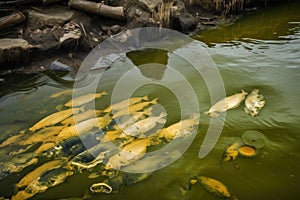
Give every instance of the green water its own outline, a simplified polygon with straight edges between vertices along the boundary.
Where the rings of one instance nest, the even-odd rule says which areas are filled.
[[[257,88],[265,97],[266,105],[258,116],[253,118],[244,113],[242,106],[227,112],[224,128],[218,142],[210,153],[203,159],[198,159],[198,153],[207,129],[210,118],[203,114],[210,106],[210,99],[207,89],[203,80],[194,74],[193,70],[188,63],[173,54],[158,50],[149,50],[142,52],[134,52],[127,55],[130,59],[114,64],[116,66],[109,69],[98,87],[99,91],[106,90],[110,95],[113,90],[115,81],[134,64],[139,65],[150,62],[171,65],[186,76],[196,93],[201,113],[199,130],[192,144],[180,158],[170,165],[153,173],[151,177],[140,183],[126,187],[114,195],[94,195],[89,193],[92,199],[191,199],[220,199],[205,191],[199,184],[194,185],[190,191],[181,190],[192,175],[201,174],[215,178],[226,184],[237,197],[242,200],[263,199],[299,199],[300,195],[299,187],[300,183],[300,109],[299,105],[300,92],[299,88],[300,68],[300,26],[299,3],[290,3],[285,5],[274,6],[247,16],[231,25],[199,33],[194,39],[204,42],[203,46],[218,67],[223,79],[227,96],[239,92],[243,89],[247,91]],[[67,89],[71,86],[54,80],[45,75],[26,77],[29,81],[18,83],[13,82],[20,77],[11,78],[13,84],[6,83],[1,86],[1,100],[0,105],[1,127],[0,141],[27,128],[43,117],[56,111],[55,106],[64,104],[71,97],[65,96],[55,99],[48,97],[54,93]],[[240,136],[245,130],[256,130],[264,133],[268,140],[266,145],[255,158],[240,158],[221,165],[222,156],[225,149],[235,138]],[[88,179],[88,171],[82,174],[78,173],[68,178],[66,182],[33,197],[32,199],[55,199],[71,197],[81,197],[85,194],[92,183],[101,181],[102,179]],[[164,87],[157,85],[146,85],[135,90],[135,96],[149,94],[150,98],[159,98],[159,102],[168,113],[167,124],[172,124],[180,119],[180,114],[179,104],[174,93]],[[15,173],[0,181],[0,196],[9,196],[15,192],[14,184],[37,165],[26,168],[21,173]],[[149,71],[141,66],[138,71],[146,77],[155,80],[161,79],[167,71],[167,67],[158,67],[154,70]],[[96,107],[101,109],[109,105],[109,95],[96,102]],[[181,88],[181,81],[174,78],[173,83],[174,87]],[[186,113],[192,113],[193,106],[185,105]],[[0,148],[2,160],[5,156],[5,150]],[[67,80],[72,80],[72,76],[67,75],[62,77]],[[191,95],[187,92],[186,99]]]

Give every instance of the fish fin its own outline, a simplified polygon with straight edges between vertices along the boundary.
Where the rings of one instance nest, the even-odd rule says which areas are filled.
[[[159,117],[162,118],[167,116],[167,113],[165,112],[161,112],[163,113],[160,113]]]
[[[152,113],[153,107],[151,107],[147,108],[144,112],[144,114],[149,116],[153,114]]]
[[[242,89],[242,94],[247,95],[248,93]]]
[[[80,112],[84,112],[85,110],[85,105],[84,105],[80,107],[79,110]]]

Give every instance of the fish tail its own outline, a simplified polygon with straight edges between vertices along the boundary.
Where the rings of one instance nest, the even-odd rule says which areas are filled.
[[[85,110],[85,105],[84,105],[79,108],[79,112],[84,112]]]
[[[109,94],[105,91],[104,91],[99,94],[103,95],[105,95]]]
[[[149,100],[149,97],[147,95],[143,97],[140,99],[147,101]]]
[[[151,107],[147,108],[144,112],[144,114],[149,116],[153,114],[152,113],[153,107]]]
[[[161,112],[163,113],[160,113],[159,117],[162,118],[167,116],[167,113],[165,112]]]
[[[156,98],[154,99],[149,103],[156,104],[158,102],[158,98]]]
[[[247,95],[248,93],[242,89],[242,94]]]
[[[162,118],[160,119],[158,119],[157,123],[164,124],[166,123],[166,119]]]

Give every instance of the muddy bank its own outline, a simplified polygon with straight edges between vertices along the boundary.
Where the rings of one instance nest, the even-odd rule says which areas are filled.
[[[105,39],[128,29],[140,27],[151,26],[169,28],[188,34],[192,34],[200,30],[215,27],[219,24],[231,22],[245,13],[254,11],[266,5],[266,0],[237,0],[233,1],[213,0],[174,0],[170,1],[154,0],[108,0],[98,3],[100,1],[70,0],[44,0],[38,1],[28,0],[0,1],[1,14],[0,25],[0,70],[2,75],[15,72],[28,73],[44,71],[50,67],[57,61],[63,65],[54,68],[65,71],[70,70],[64,66],[70,66],[76,70],[80,65],[85,56],[96,46]]]

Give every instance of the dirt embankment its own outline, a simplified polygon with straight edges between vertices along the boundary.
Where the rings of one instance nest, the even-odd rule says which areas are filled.
[[[102,41],[111,36],[130,29],[140,27],[151,26],[169,28],[180,31],[186,34],[193,34],[199,30],[217,26],[219,23],[223,23],[244,12],[254,10],[265,5],[267,0],[106,0],[102,2],[90,0],[7,0],[0,2],[0,7],[3,12],[0,15],[0,68],[1,74],[5,74],[17,71],[28,73],[36,72],[46,69],[57,60],[55,67],[56,69],[69,70],[63,63],[74,68],[78,68],[85,55]]]

